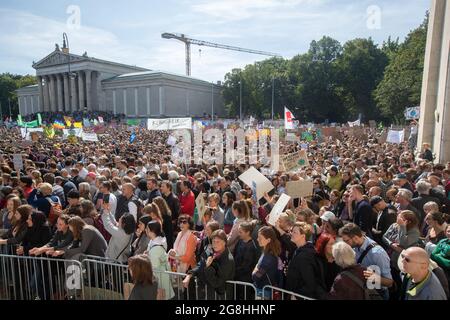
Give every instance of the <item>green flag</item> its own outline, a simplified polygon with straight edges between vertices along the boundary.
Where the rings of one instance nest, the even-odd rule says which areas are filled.
[[[17,120],[17,124],[20,126],[24,125],[23,124],[22,116],[19,114]]]
[[[37,117],[38,126],[41,126],[42,124],[42,120],[40,112],[39,114],[38,112]]]
[[[127,125],[132,126],[138,126],[140,123],[141,122],[140,119],[128,119],[127,121]]]
[[[38,122],[38,120],[33,120],[35,121],[28,122],[24,122],[23,125],[24,127],[29,128],[34,128],[39,127]]]

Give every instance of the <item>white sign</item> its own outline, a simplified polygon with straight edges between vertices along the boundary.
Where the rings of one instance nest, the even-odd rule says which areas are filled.
[[[207,208],[206,209],[206,205],[204,197],[204,193],[200,193],[197,197],[195,201],[197,209],[199,220],[200,221],[202,221],[203,217],[204,214]]]
[[[147,126],[148,130],[166,130],[187,129],[192,129],[192,118],[167,118],[165,119],[148,119],[148,123]]]
[[[72,134],[77,137],[82,138],[83,131],[82,128],[75,128],[71,129],[63,129],[63,136],[65,139],[70,135]]]
[[[273,226],[275,226],[276,222],[277,221],[280,214],[281,214],[291,198],[291,197],[283,193],[281,195],[276,203],[272,209],[269,216],[269,221],[267,222]]]
[[[386,142],[391,143],[397,144],[401,144],[404,140],[404,132],[403,130],[399,131],[390,129],[387,136]]]
[[[98,142],[98,137],[96,133],[89,133],[83,132],[82,135],[82,140],[85,141]]]
[[[13,157],[14,169],[17,171],[19,171],[23,169],[23,159],[21,154],[14,154]]]
[[[253,184],[256,184],[256,196],[257,200],[261,199],[264,195],[265,192],[267,192],[271,191],[274,187],[270,181],[262,174],[256,169],[253,166],[239,176],[239,179],[249,186],[252,187]]]
[[[43,128],[20,128],[21,132],[21,134],[22,138],[26,140],[30,140],[31,142],[31,136],[29,135],[33,132],[43,132]]]
[[[420,117],[420,106],[418,106],[416,107],[406,108],[405,113],[405,118],[408,120],[412,120],[421,118]]]
[[[167,142],[167,144],[171,146],[175,146],[175,145],[177,141],[176,137],[173,136],[169,136]]]
[[[360,126],[360,119],[357,120],[353,122],[348,122],[349,127]]]

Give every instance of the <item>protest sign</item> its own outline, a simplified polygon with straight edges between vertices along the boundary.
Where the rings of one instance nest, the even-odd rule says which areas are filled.
[[[167,118],[165,119],[148,119],[147,124],[148,131],[149,130],[165,130],[188,129],[192,129],[192,118]]]
[[[395,144],[399,144],[403,142],[404,140],[404,131],[402,130],[394,130],[390,129],[387,135],[387,137],[386,142]]]
[[[89,133],[83,132],[82,135],[82,140],[85,141],[98,142],[98,137],[96,133]]]
[[[23,161],[22,154],[14,154],[13,157],[14,168],[18,173],[18,171],[23,170],[24,166],[23,165]]]
[[[418,107],[414,107],[406,108],[405,111],[405,116],[406,120],[410,120],[419,119],[420,117],[420,106],[416,106]]]
[[[267,192],[271,191],[274,187],[270,181],[254,167],[253,166],[239,176],[239,179],[249,186],[252,187],[253,184],[257,185],[256,186],[256,194],[257,200],[261,199],[264,195],[265,192]]]
[[[283,193],[281,195],[276,203],[272,209],[269,216],[269,220],[268,222],[274,227],[278,218],[285,208],[286,206],[289,202],[291,198],[291,197]]]
[[[307,150],[300,150],[300,151],[286,155],[281,157],[282,164],[287,172],[293,171],[300,167],[307,166],[309,166],[309,163],[306,151]]]
[[[63,129],[63,138],[66,139],[71,135],[74,135],[76,137],[82,138],[83,131],[82,128],[75,128],[71,129]]]
[[[311,196],[313,192],[313,181],[311,180],[300,180],[296,181],[288,181],[286,184],[286,193],[293,198],[298,198]]]
[[[200,221],[202,221],[203,216],[207,208],[206,209],[206,204],[204,198],[204,193],[200,193],[195,200],[198,214],[199,220]]]

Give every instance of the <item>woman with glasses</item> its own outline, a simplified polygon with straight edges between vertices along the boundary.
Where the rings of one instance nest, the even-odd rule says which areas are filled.
[[[174,248],[168,252],[172,267],[172,271],[184,273],[196,266],[196,261],[195,254],[197,243],[197,239],[193,232],[193,223],[192,218],[188,215],[180,215],[178,219],[178,225],[180,229],[174,244]]]

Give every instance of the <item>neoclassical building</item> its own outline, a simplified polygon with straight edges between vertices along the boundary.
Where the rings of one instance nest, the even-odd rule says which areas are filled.
[[[94,58],[86,54],[76,55],[69,52],[68,48],[59,48],[57,44],[54,52],[32,65],[36,72],[38,83],[17,90],[20,114],[26,115],[44,111],[63,112],[98,110],[125,114],[129,117],[147,117],[200,116],[213,113],[220,116],[225,114],[220,84],[216,84],[191,77],[173,74],[161,71],[154,71],[139,67]]]

